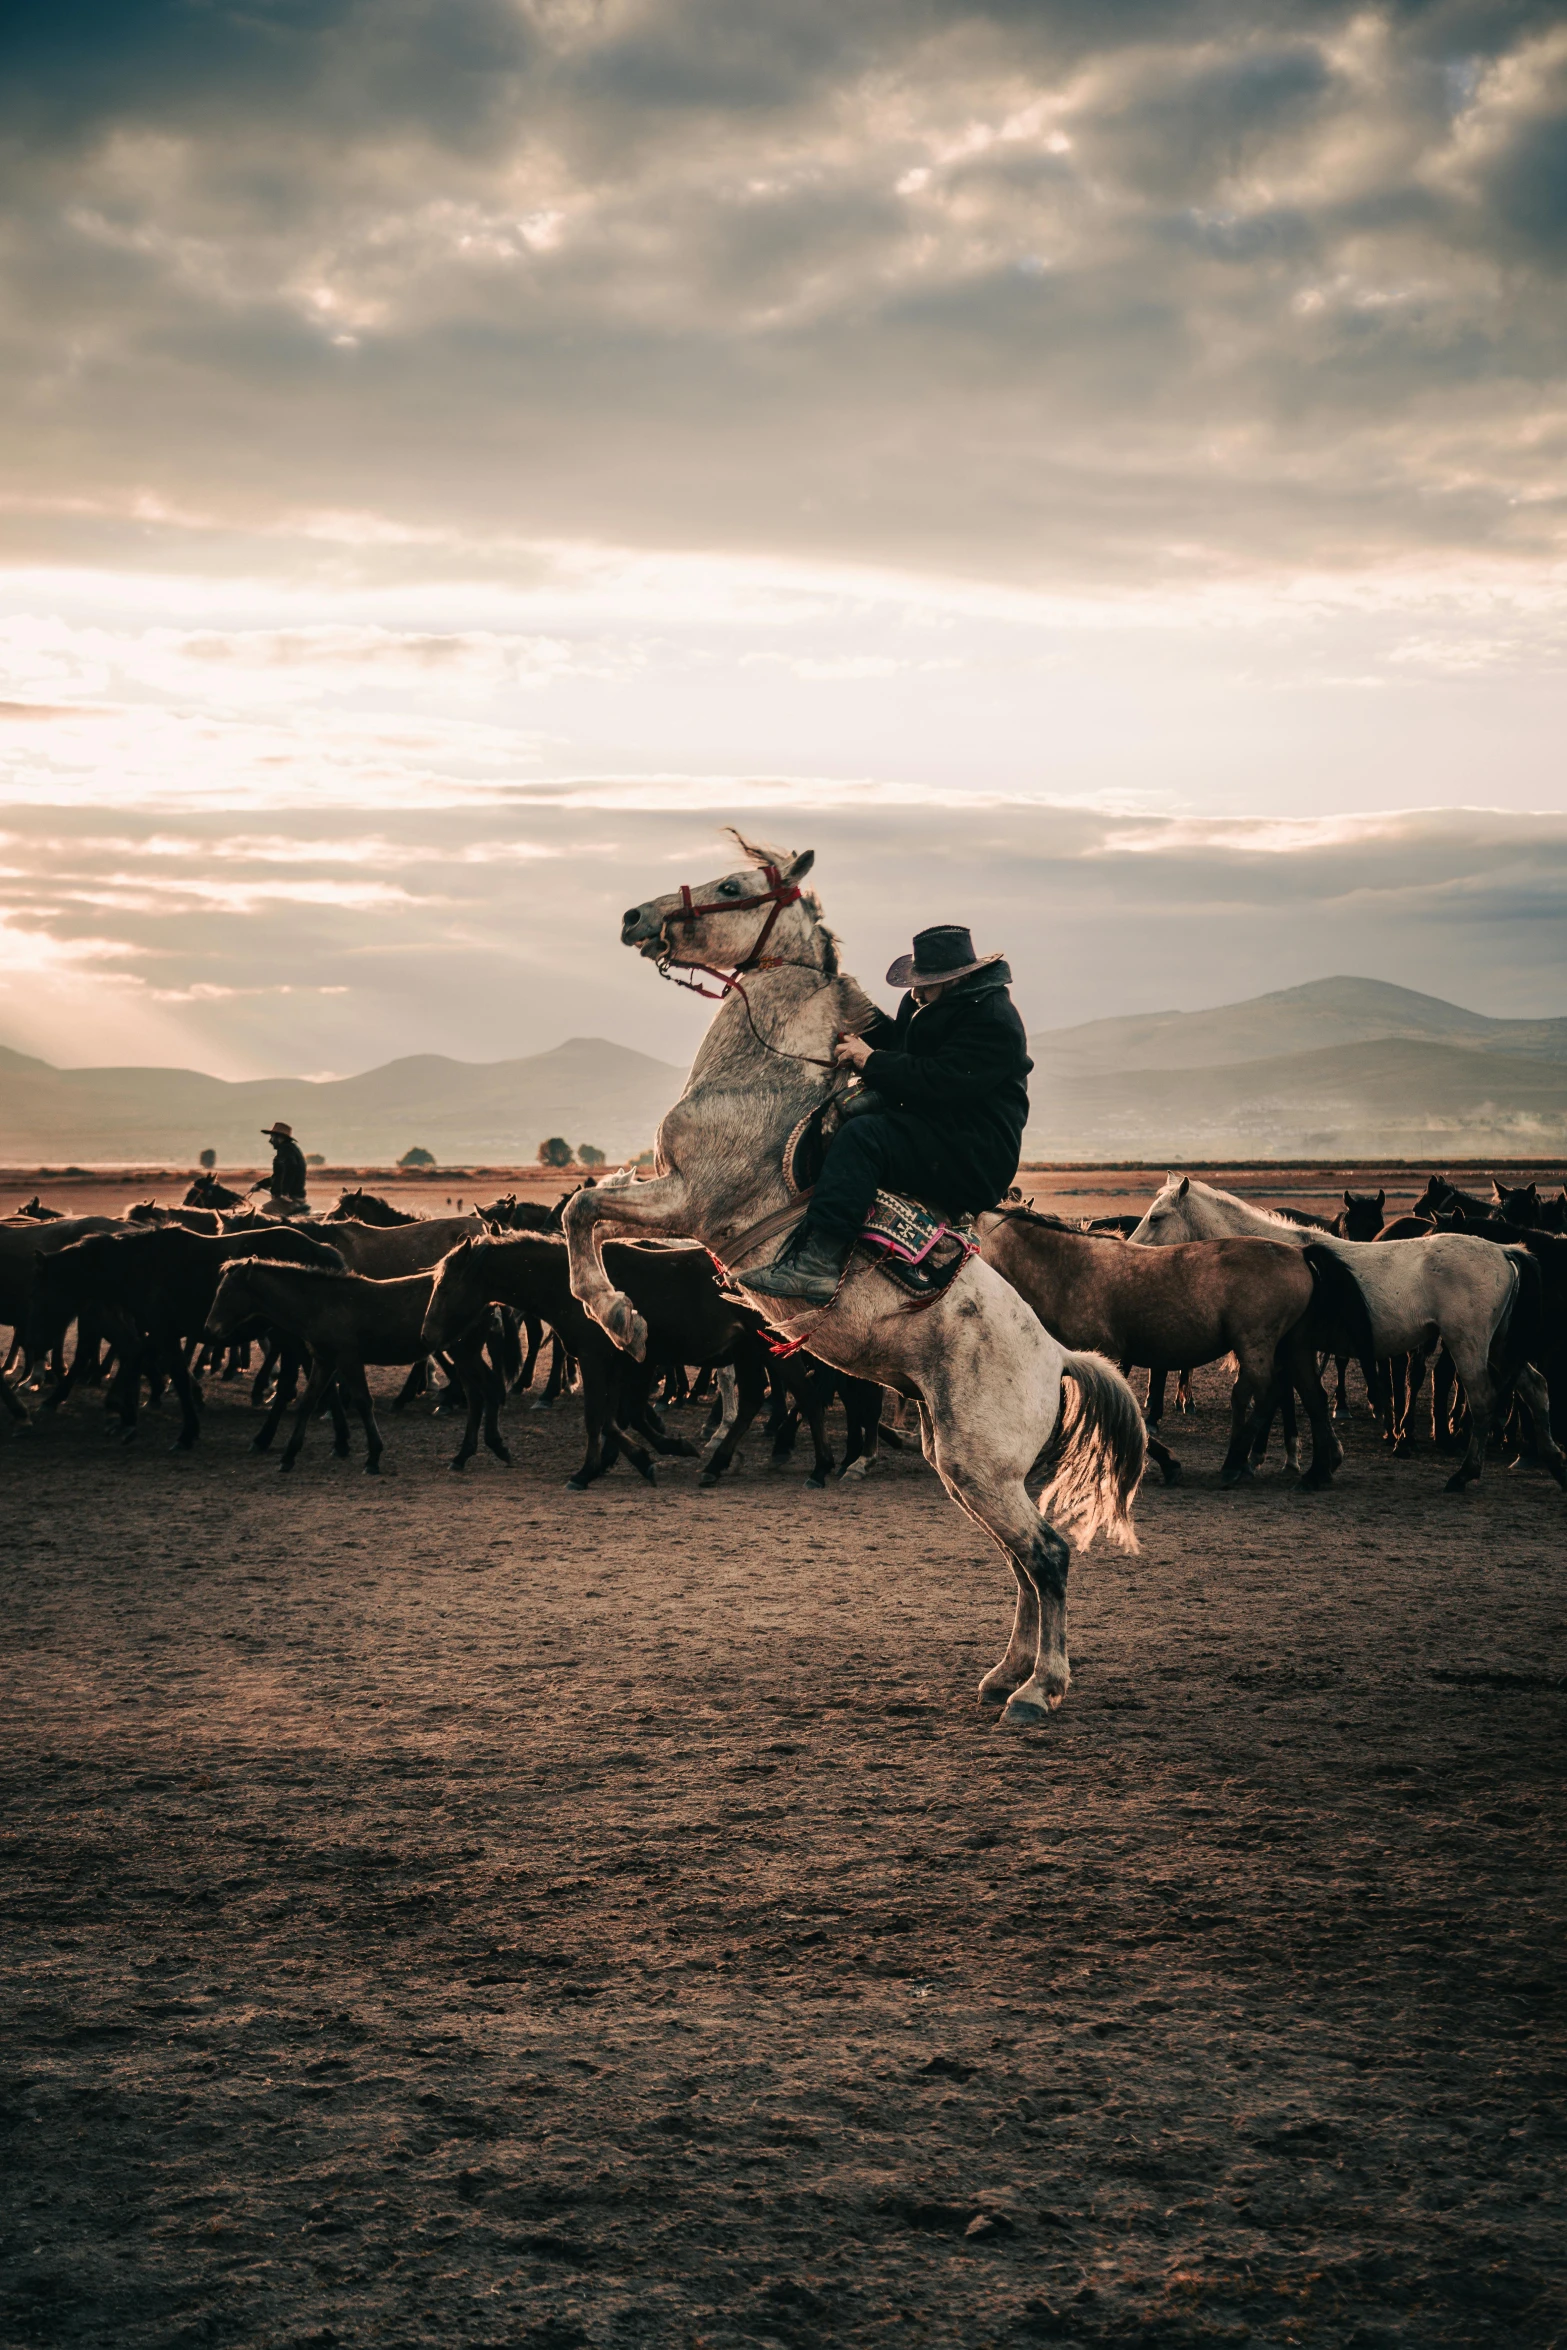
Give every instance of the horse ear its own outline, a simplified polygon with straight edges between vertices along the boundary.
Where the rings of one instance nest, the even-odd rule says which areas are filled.
[[[1344,1203],[1347,1207],[1352,1204],[1352,1195],[1350,1190],[1346,1187],[1342,1195]]]
[[[1493,1197],[1499,1203],[1504,1197],[1503,1189],[1493,1175],[1492,1181]]]
[[[1383,1209],[1386,1197],[1384,1189],[1379,1188],[1376,1200],[1376,1205],[1379,1211]]]
[[[1182,1176],[1176,1195],[1178,1199],[1183,1200],[1188,1196],[1190,1187],[1190,1176]]]
[[[815,859],[815,849],[808,849],[795,856],[784,869],[781,878],[786,882],[792,884],[797,883],[805,877],[813,867]]]

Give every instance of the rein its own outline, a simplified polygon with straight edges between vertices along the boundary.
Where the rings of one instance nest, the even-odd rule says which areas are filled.
[[[765,947],[783,909],[800,901],[803,893],[798,885],[784,883],[778,868],[769,862],[762,868],[768,884],[767,890],[745,897],[695,904],[689,885],[680,885],[681,908],[664,918],[660,933],[666,933],[671,923],[691,924],[707,914],[755,910],[764,906],[770,909],[750,952],[729,971],[700,961],[681,967],[699,971],[719,981],[718,989],[708,989],[693,979],[681,979],[671,967],[673,945],[665,934],[657,968],[662,978],[710,1000],[722,1002],[732,993],[740,997],[752,1036],[763,1049],[777,1056],[828,1069],[836,1069],[836,1061],[779,1048],[760,1032],[740,974],[789,967],[812,968],[816,966],[791,964],[789,958],[765,955]]]

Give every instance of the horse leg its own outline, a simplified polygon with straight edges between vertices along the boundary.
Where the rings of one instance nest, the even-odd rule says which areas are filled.
[[[1185,1366],[1178,1370],[1175,1408],[1178,1414],[1195,1416],[1195,1407],[1191,1384],[1194,1366]]]
[[[345,1370],[339,1369],[339,1381],[358,1414],[366,1437],[367,1455],[364,1474],[378,1476],[384,1447],[374,1412],[373,1404],[363,1363],[352,1359]]]
[[[601,1476],[612,1463],[619,1447],[611,1423],[611,1386],[610,1367],[595,1350],[583,1359],[582,1399],[586,1447],[583,1463],[566,1482],[568,1490],[583,1492]],[[559,1353],[560,1343],[557,1337],[555,1344]]]
[[[1331,1409],[1333,1417],[1348,1416],[1349,1410],[1346,1383],[1346,1377],[1349,1359],[1346,1355],[1339,1354],[1334,1357],[1336,1372],[1336,1385]]]
[[[1150,1368],[1145,1413],[1145,1426],[1150,1430],[1157,1428],[1164,1416],[1168,1372],[1165,1368]],[[1130,1366],[1122,1365],[1123,1377]]]
[[[1044,1519],[1025,1484],[1041,1452],[1027,1414],[983,1416],[984,1393],[961,1393],[952,1372],[966,1367],[947,1364],[921,1401],[922,1430],[929,1430],[929,1455],[950,1498],[995,1540],[1011,1566],[1017,1591],[1013,1622],[1005,1653],[978,1685],[980,1706],[1004,1705],[1004,1717],[1013,1727],[1026,1727],[1045,1719],[1062,1701],[1071,1683],[1066,1641],[1066,1597],[1071,1551],[1064,1537]],[[1059,1393],[1052,1429],[1061,1412]]]
[[[280,1473],[291,1473],[303,1447],[309,1425],[323,1396],[336,1376],[336,1368],[331,1359],[323,1353],[317,1355],[294,1417],[293,1427],[279,1464]]]
[[[1400,1417],[1395,1440],[1395,1457],[1409,1457],[1412,1450],[1411,1425],[1430,1360],[1430,1348],[1413,1351],[1406,1358],[1407,1372]]]
[[[733,1460],[734,1454],[760,1411],[768,1389],[766,1361],[758,1340],[754,1345],[742,1345],[737,1351],[735,1366],[737,1377],[737,1404],[734,1418],[718,1445],[704,1463],[698,1479],[699,1489],[709,1489],[715,1485]]]
[[[1515,1385],[1533,1420],[1535,1450],[1559,1486],[1567,1490],[1567,1460],[1552,1434],[1550,1393],[1548,1383],[1534,1364],[1526,1363],[1520,1366],[1515,1376]]]
[[[1280,1380],[1288,1383],[1285,1392],[1292,1397],[1297,1394],[1305,1410],[1311,1435],[1312,1460],[1301,1480],[1301,1491],[1316,1491],[1328,1486],[1344,1454],[1334,1434],[1328,1399],[1323,1389],[1318,1355],[1301,1322],[1281,1340],[1275,1360]]]
[[[506,1381],[503,1373],[486,1362],[481,1351],[467,1380],[470,1397],[479,1389],[482,1409],[483,1440],[494,1457],[509,1465],[512,1457],[501,1431],[499,1415],[506,1399]]]
[[[194,1447],[200,1437],[200,1423],[197,1407],[198,1391],[192,1381],[183,1346],[176,1343],[169,1351],[170,1379],[180,1406],[182,1418],[181,1430],[171,1450],[188,1451]]]
[[[1264,1376],[1249,1348],[1236,1354],[1237,1372],[1231,1395],[1231,1431],[1229,1447],[1220,1471],[1220,1488],[1228,1488],[1252,1478],[1250,1451],[1254,1422],[1262,1424],[1264,1439],[1271,1412],[1267,1411],[1272,1395],[1271,1365]]]
[[[1146,1438],[1147,1455],[1159,1468],[1163,1485],[1167,1487],[1178,1486],[1183,1482],[1183,1471],[1179,1459],[1156,1437],[1149,1433]]]
[[[526,1351],[519,1371],[512,1385],[511,1392],[515,1394],[526,1394],[531,1387],[539,1351],[542,1343],[543,1327],[538,1317],[531,1312],[524,1312],[522,1319],[527,1341]]]
[[[1496,1390],[1488,1352],[1477,1338],[1466,1331],[1447,1340],[1457,1376],[1463,1387],[1468,1406],[1469,1436],[1464,1457],[1445,1485],[1445,1491],[1458,1492],[1481,1479],[1486,1445],[1496,1414]]]
[[[394,1412],[402,1412],[412,1400],[428,1391],[428,1359],[420,1355],[409,1369],[402,1387],[391,1406]]]

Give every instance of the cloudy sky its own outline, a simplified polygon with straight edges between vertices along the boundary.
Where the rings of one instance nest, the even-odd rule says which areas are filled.
[[[853,966],[873,977],[919,923],[959,918],[1014,955],[1031,1024],[1238,997],[1334,971],[1367,971],[1502,1013],[1567,1009],[1567,27],[1560,6],[1465,0],[1387,7],[921,0],[63,0],[10,26],[0,98],[0,1041],[64,1063],[180,1061],[228,1075],[352,1070],[415,1049],[488,1059],[599,1032],[679,1060],[700,1016],[614,945],[622,904],[719,869],[723,819],[820,851],[818,879]]]

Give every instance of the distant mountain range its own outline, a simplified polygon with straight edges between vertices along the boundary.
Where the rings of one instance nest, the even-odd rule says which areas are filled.
[[[1033,1157],[1214,1159],[1383,1156],[1396,1158],[1567,1157],[1567,1019],[1497,1020],[1389,983],[1337,976],[1215,1009],[1111,1018],[1033,1035],[1032,1117],[1026,1148]]]
[[[188,1070],[147,1068],[61,1069],[0,1047],[0,1164],[83,1163],[194,1165],[202,1148],[213,1148],[222,1166],[266,1166],[270,1157],[260,1129],[279,1117],[292,1125],[302,1147],[341,1165],[390,1165],[412,1146],[428,1149],[444,1164],[506,1164],[534,1160],[540,1141],[559,1134],[574,1146],[587,1141],[616,1159],[649,1146],[659,1119],[684,1086],[684,1070],[602,1039],[578,1038],[529,1058],[475,1065],[436,1055],[410,1056],[350,1078],[320,1081],[293,1078],[229,1082]]]
[[[1567,1157],[1567,1018],[1499,1021],[1385,982],[1336,977],[1211,1010],[1141,1014],[1034,1033],[1028,1157],[1055,1159]],[[279,1116],[334,1164],[387,1165],[418,1144],[449,1165],[531,1162],[546,1135],[595,1144],[616,1159],[643,1149],[685,1081],[682,1069],[601,1039],[578,1038],[530,1058],[475,1065],[432,1054],[405,1058],[349,1079],[227,1082],[182,1069],[63,1069],[0,1047],[0,1164],[193,1164],[204,1147],[230,1167],[265,1164],[261,1125]]]

